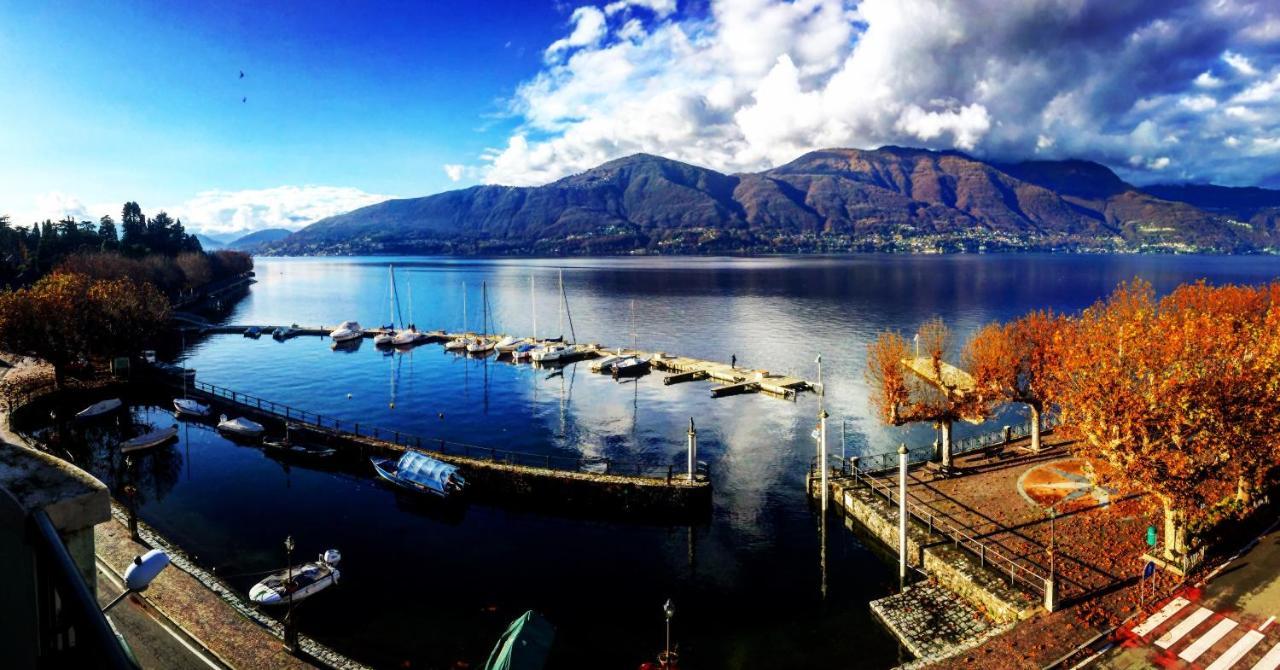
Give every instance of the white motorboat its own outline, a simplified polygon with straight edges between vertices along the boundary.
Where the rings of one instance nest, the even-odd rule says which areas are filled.
[[[167,428],[158,429],[136,437],[121,443],[121,453],[129,453],[151,448],[164,443],[176,437],[179,428],[175,425]]]
[[[651,364],[648,358],[632,356],[615,364],[612,369],[612,373],[615,378],[618,377],[637,376],[643,374],[649,370]]]
[[[393,339],[392,344],[395,346],[409,346],[417,344],[426,340],[427,336],[423,333],[421,333],[412,327],[408,329],[402,330],[397,333]]]
[[[524,343],[524,340],[510,336],[505,336],[497,342],[494,346],[499,353],[506,354],[512,353],[520,344]]]
[[[337,565],[342,558],[337,549],[329,549],[319,556],[318,561],[293,567],[269,576],[253,586],[249,592],[250,599],[255,603],[261,605],[280,605],[298,601],[316,594],[328,587],[338,583],[340,575]]]
[[[634,356],[617,353],[597,359],[590,364],[590,371],[600,373],[610,373],[618,364],[627,359],[634,358]]]
[[[177,414],[198,417],[205,417],[209,415],[210,410],[209,406],[187,398],[180,398],[173,401],[174,408]]]
[[[568,345],[561,343],[549,343],[531,352],[530,356],[533,361],[538,362],[552,362],[561,359],[569,349]]]
[[[244,417],[239,417],[230,419],[224,414],[220,416],[217,426],[218,430],[235,435],[246,437],[260,437],[264,431],[264,427],[260,424]]]
[[[75,415],[77,420],[85,420],[94,418],[105,415],[120,409],[123,405],[122,401],[118,398],[112,398],[95,403],[87,407]]]
[[[345,342],[355,340],[363,337],[363,329],[357,321],[345,321],[329,334],[334,342]]]
[[[493,339],[485,337],[481,337],[473,340],[466,345],[466,352],[474,354],[491,352],[494,348],[495,343]]]
[[[447,341],[444,345],[445,350],[466,350],[468,346],[473,341],[469,338],[464,336]]]
[[[375,345],[380,347],[393,345],[395,340],[395,335],[394,330],[384,330],[384,331],[374,336],[373,341]]]

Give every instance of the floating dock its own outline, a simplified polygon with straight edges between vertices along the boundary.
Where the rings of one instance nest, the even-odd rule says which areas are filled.
[[[804,379],[763,369],[744,368],[723,363],[630,348],[611,348],[596,344],[583,344],[581,349],[571,357],[564,357],[552,365],[609,355],[636,356],[649,359],[654,370],[672,373],[662,380],[667,385],[702,380],[721,382],[710,389],[711,396],[717,398],[747,393],[762,392],[770,396],[794,400],[800,392],[816,390],[816,385]],[[269,337],[277,328],[291,329],[294,336],[328,336],[337,326],[305,327],[296,325],[233,325],[190,326],[201,333],[228,334],[242,334],[251,328],[258,328],[261,335]],[[448,341],[462,337],[477,337],[479,332],[420,331],[429,337],[424,343]],[[370,338],[390,332],[381,328],[364,329],[364,336]],[[512,336],[517,339],[531,342],[533,338]],[[506,334],[489,334],[488,337],[501,338]]]

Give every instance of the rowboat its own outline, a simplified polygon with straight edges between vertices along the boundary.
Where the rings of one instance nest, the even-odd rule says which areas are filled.
[[[209,406],[192,399],[184,398],[178,398],[173,401],[175,412],[179,415],[183,415],[195,417],[207,417],[210,411]]]
[[[152,431],[121,443],[121,453],[129,453],[154,447],[164,443],[176,437],[179,428],[175,425],[170,427]]]
[[[95,418],[115,411],[121,408],[123,404],[119,398],[112,398],[95,403],[87,407],[75,415],[77,420],[85,420]]]
[[[465,490],[466,483],[459,473],[457,467],[438,460],[420,452],[406,451],[398,460],[378,457],[370,458],[378,475],[385,480],[407,490],[426,493],[443,498],[447,498],[460,494]]]

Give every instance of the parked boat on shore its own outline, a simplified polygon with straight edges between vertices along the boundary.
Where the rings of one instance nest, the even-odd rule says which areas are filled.
[[[457,467],[443,462],[417,451],[406,451],[398,460],[389,458],[373,457],[371,461],[378,475],[387,481],[407,490],[422,492],[443,498],[448,498],[461,494],[465,489],[466,483],[459,473]]]
[[[341,559],[341,553],[335,549],[329,549],[319,556],[317,561],[290,568],[271,575],[254,585],[249,592],[250,600],[259,605],[280,605],[299,601],[316,594],[328,587],[337,584],[340,576],[337,566]]]
[[[123,402],[118,398],[111,398],[90,405],[76,414],[75,416],[77,420],[86,420],[98,417],[114,412],[123,406]]]

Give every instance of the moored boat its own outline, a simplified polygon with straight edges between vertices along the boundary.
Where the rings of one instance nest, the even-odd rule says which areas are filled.
[[[260,437],[264,431],[264,427],[260,424],[247,418],[241,417],[230,419],[224,414],[219,417],[218,430],[223,432],[245,437]]]
[[[286,327],[277,327],[272,333],[273,338],[279,341],[283,341],[291,338],[297,335],[299,330],[297,324]]]
[[[378,475],[387,481],[408,490],[426,493],[439,497],[448,498],[461,494],[465,489],[466,483],[456,467],[417,451],[406,451],[398,460],[389,458],[373,457],[371,461]]]
[[[288,424],[286,428],[286,435],[280,440],[264,440],[263,445],[267,452],[279,455],[310,459],[319,459],[331,457],[336,454],[337,450],[333,448],[293,439],[293,432],[299,429],[296,424]]]
[[[319,556],[317,561],[293,567],[271,575],[254,585],[249,592],[250,600],[259,605],[279,605],[302,600],[338,583],[340,575],[337,565],[342,558],[337,549],[329,549]]]
[[[345,321],[338,326],[335,330],[331,331],[330,336],[334,342],[345,342],[360,339],[363,335],[363,330],[358,322],[353,321]]]
[[[129,453],[151,448],[164,443],[176,437],[179,428],[175,425],[170,427],[161,429],[154,430],[121,443],[121,453]]]
[[[123,402],[118,398],[110,398],[90,405],[76,414],[76,419],[81,420],[87,420],[108,414],[117,410],[123,406]]]
[[[629,357],[628,359],[618,362],[612,369],[612,374],[615,378],[637,376],[644,374],[650,370],[651,363],[649,358],[639,357]]]
[[[205,417],[209,415],[210,410],[209,406],[187,398],[178,398],[173,401],[175,412],[179,415],[183,415],[195,417]]]
[[[251,326],[244,331],[243,336],[255,339],[259,338],[262,332],[261,328],[257,326]]]

